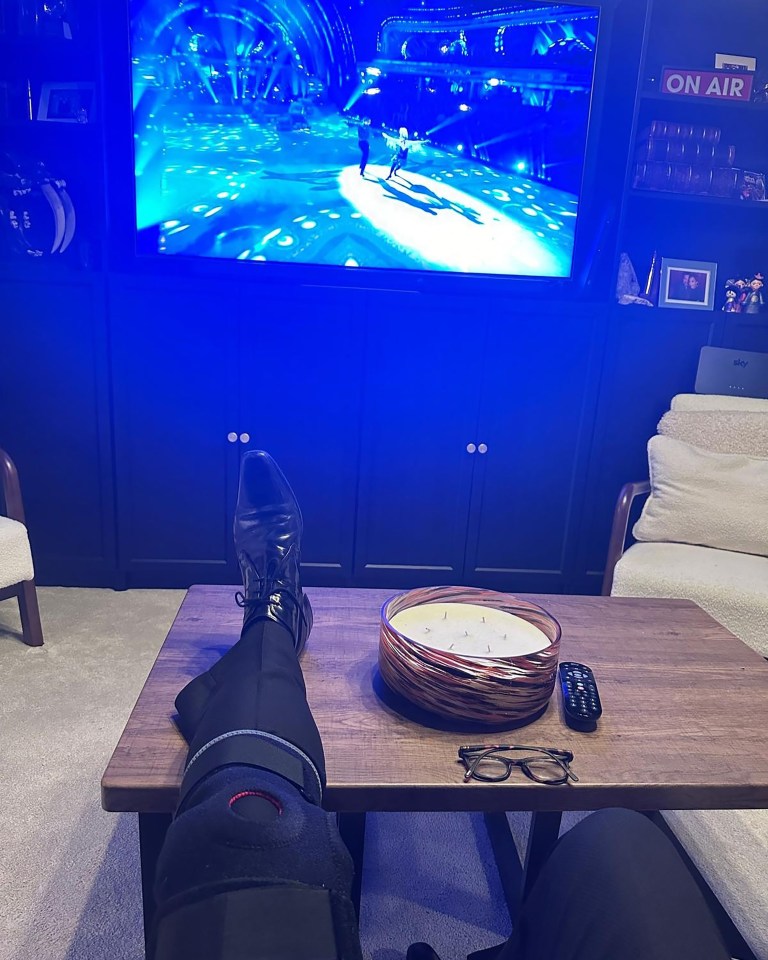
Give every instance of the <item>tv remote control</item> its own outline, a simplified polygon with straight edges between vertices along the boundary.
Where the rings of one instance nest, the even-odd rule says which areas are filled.
[[[602,713],[602,708],[595,678],[591,668],[576,662],[562,662],[559,666],[559,673],[564,711],[565,721],[573,729],[586,732],[594,730]]]

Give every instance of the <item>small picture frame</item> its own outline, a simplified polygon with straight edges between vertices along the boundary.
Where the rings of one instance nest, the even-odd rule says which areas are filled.
[[[37,120],[53,122],[82,123],[92,123],[95,118],[95,85],[90,83],[50,82],[42,84],[37,114]]]
[[[718,53],[715,57],[715,70],[728,70],[736,72],[755,72],[757,67],[757,62],[756,58],[736,55]]]
[[[714,308],[717,272],[717,264],[712,262],[696,261],[662,258],[659,298],[659,307],[713,311]]]

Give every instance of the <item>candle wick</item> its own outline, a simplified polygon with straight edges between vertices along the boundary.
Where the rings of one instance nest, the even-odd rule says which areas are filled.
[[[506,632],[503,636],[503,637],[506,641],[507,638],[507,636]]]
[[[452,650],[454,648],[454,644],[453,643],[449,646],[449,650]]]
[[[485,618],[483,615],[482,620],[482,622],[485,623]]]
[[[487,652],[490,653],[491,651],[491,649],[490,644],[487,648]]]
[[[429,627],[425,627],[425,632],[430,632],[430,628]]]
[[[464,634],[465,637],[468,637],[469,635],[467,631],[465,631]]]
[[[447,620],[447,610],[446,612],[445,610],[443,619],[446,620]]]

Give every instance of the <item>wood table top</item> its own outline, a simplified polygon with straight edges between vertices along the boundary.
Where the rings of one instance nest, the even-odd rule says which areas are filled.
[[[549,611],[562,625],[561,659],[584,662],[594,668],[604,711],[595,733],[576,732],[565,726],[558,690],[540,719],[513,732],[478,732],[476,727],[430,718],[389,694],[377,674],[380,606],[398,590],[308,588],[315,623],[302,659],[309,701],[324,743],[327,765],[326,809],[340,811],[590,810],[610,806],[644,809],[768,808],[768,663],[694,604],[683,600],[544,595],[526,596]],[[173,723],[175,696],[187,681],[211,666],[239,637],[243,611],[234,604],[235,586],[195,586],[188,591],[102,779],[102,805],[107,811],[172,812],[175,806],[186,755],[186,744]],[[518,770],[503,784],[463,783],[456,750],[461,743],[506,742],[571,749],[579,782],[560,786],[535,785]]]

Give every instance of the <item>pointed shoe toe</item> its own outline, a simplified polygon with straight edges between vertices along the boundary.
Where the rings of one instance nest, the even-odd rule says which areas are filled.
[[[303,530],[302,515],[293,490],[274,459],[264,451],[248,451],[242,462],[234,525],[235,548],[239,558],[246,553],[258,568],[264,567],[263,576],[268,560],[281,560],[292,546],[298,551]]]

